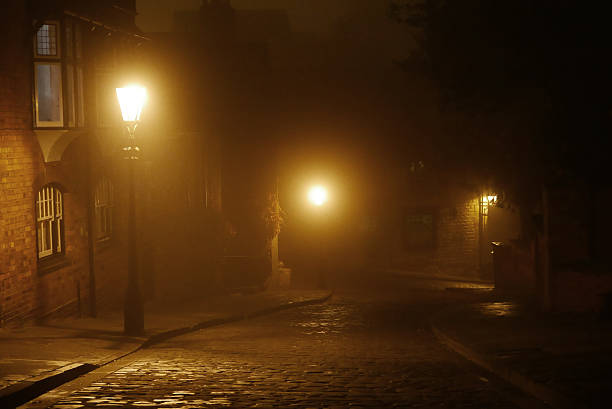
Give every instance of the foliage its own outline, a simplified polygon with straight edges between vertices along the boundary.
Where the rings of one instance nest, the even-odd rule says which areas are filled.
[[[576,177],[596,183],[610,183],[600,170],[609,149],[612,78],[612,53],[608,52],[612,29],[602,4],[575,0],[394,0],[390,10],[395,19],[411,27],[420,48],[401,64],[407,71],[430,78],[435,83],[444,115],[445,129],[437,136],[436,147],[440,153],[441,162],[459,168],[470,168],[476,173],[488,175],[520,202],[537,191],[537,185],[569,177]]]
[[[261,212],[261,218],[264,224],[266,242],[270,241],[279,234],[284,223],[285,212],[281,208],[278,193],[274,192],[275,193],[268,193],[265,203]]]

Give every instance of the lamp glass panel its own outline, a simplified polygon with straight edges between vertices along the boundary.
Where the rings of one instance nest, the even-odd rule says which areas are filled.
[[[116,91],[122,114],[123,120],[127,122],[131,122],[138,121],[143,107],[146,101],[147,95],[145,87],[133,86],[122,88],[117,88]]]

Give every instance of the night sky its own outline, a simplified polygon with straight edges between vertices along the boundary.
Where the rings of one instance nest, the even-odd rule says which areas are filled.
[[[233,0],[232,4],[237,10],[244,9],[287,9],[295,30],[319,33],[325,33],[331,30],[336,20],[354,10],[365,10],[377,20],[386,14],[387,2],[378,0]],[[202,0],[137,0],[137,9],[140,14],[137,19],[138,25],[145,31],[166,31],[171,29],[172,10],[197,10]],[[377,25],[383,25],[377,21]]]
[[[349,30],[354,45],[358,44],[362,55],[369,55],[369,61],[377,60],[387,66],[394,60],[400,60],[405,57],[409,38],[405,27],[394,22],[387,15],[389,1],[379,0],[233,0],[232,4],[235,9],[283,9],[287,10],[294,32],[319,37],[324,40],[341,30]],[[139,13],[137,24],[144,32],[167,31],[172,30],[172,16],[174,10],[198,10],[201,0],[137,0],[137,9]]]

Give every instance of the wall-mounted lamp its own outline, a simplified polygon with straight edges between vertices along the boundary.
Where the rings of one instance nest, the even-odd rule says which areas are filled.
[[[481,198],[480,202],[481,214],[486,216],[488,213],[489,206],[493,206],[497,203],[498,197],[496,194],[484,194]]]

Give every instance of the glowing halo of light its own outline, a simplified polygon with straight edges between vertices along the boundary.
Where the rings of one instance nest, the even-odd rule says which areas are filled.
[[[315,186],[311,187],[308,193],[308,199],[313,205],[317,206],[321,206],[327,202],[328,198],[328,194],[326,188],[320,185]]]

